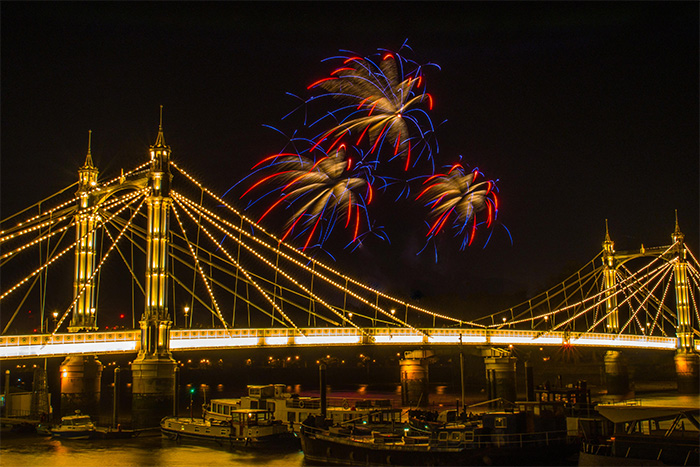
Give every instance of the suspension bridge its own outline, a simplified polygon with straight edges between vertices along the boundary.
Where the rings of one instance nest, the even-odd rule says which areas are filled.
[[[0,358],[40,357],[84,353],[138,352],[150,339],[167,350],[262,346],[384,344],[567,345],[697,351],[700,345],[697,300],[700,281],[699,263],[684,243],[677,219],[671,245],[618,252],[606,229],[602,252],[563,282],[517,306],[475,319],[465,319],[463,310],[436,312],[374,289],[278,239],[173,161],[161,126],[144,164],[102,181],[92,159],[89,140],[85,164],[78,169],[78,182],[0,222],[0,260],[3,276],[0,298],[3,308]],[[101,315],[108,312],[131,316],[131,329],[100,329]],[[20,328],[28,309],[38,310],[38,329],[12,334],[8,330]],[[119,286],[121,306],[100,301],[100,290]],[[200,324],[204,314],[211,318],[211,329],[190,329],[197,315]],[[60,276],[73,275],[72,295]],[[182,322],[176,323],[178,313],[171,304],[182,303]]]

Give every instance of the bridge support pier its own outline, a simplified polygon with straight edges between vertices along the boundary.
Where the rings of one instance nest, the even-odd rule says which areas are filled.
[[[399,361],[400,366],[402,395],[402,405],[405,407],[426,407],[429,403],[429,365],[433,352],[428,350],[415,350],[413,351],[406,351],[403,359]]]
[[[62,416],[72,414],[75,410],[79,410],[83,413],[96,417],[99,415],[101,388],[101,379],[103,366],[96,356],[73,355],[66,358],[60,366],[61,384],[61,407],[60,412]]]
[[[677,376],[678,392],[682,394],[697,394],[700,390],[700,355],[693,351],[687,352],[683,351],[679,351],[674,358]]]
[[[491,355],[485,357],[485,364],[488,400],[502,398],[509,401],[514,402],[517,396],[516,387],[516,358],[508,355]]]
[[[158,427],[161,419],[172,414],[172,410],[174,402],[175,384],[176,380],[175,375],[176,362],[169,356],[150,355],[143,358],[138,358],[131,364],[132,378],[132,423],[135,428],[145,428]]]
[[[606,352],[604,359],[604,367],[605,381],[608,394],[613,395],[622,395],[626,394],[630,391],[628,371],[627,360],[623,353],[619,351],[611,351]]]

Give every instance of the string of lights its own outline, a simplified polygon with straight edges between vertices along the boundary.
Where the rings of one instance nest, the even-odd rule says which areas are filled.
[[[46,227],[51,226],[64,220],[71,217],[75,213],[71,212],[69,214],[53,219],[48,220],[39,224],[26,228],[15,233],[10,234],[0,238],[0,244],[8,241],[17,237],[46,228]]]
[[[612,309],[596,321],[589,328],[586,332],[592,332],[602,321],[606,320],[609,316],[613,314],[618,310],[620,306],[626,304],[627,298],[622,303],[618,304],[618,306]],[[649,275],[667,267],[667,265],[663,264],[660,266],[643,276],[637,280],[642,280],[646,279]],[[605,298],[607,300],[612,296],[617,296],[623,292],[624,286],[620,286],[612,295],[606,295]],[[601,293],[604,293],[613,289],[611,288],[605,290]],[[581,313],[584,313],[589,310],[585,310]],[[626,279],[629,280],[629,278]]]
[[[88,284],[92,283],[95,276],[99,271],[120,239],[127,230],[129,226],[125,226],[119,233],[114,242],[109,247],[87,281],[82,286],[71,303],[61,316],[51,335],[55,335],[62,324],[81,296]],[[139,210],[140,210],[144,203],[148,192],[150,192],[150,187],[141,190],[147,193],[141,199],[141,201],[136,209],[129,219],[128,223],[131,223]],[[129,203],[124,205],[121,209],[114,213],[113,217],[118,215],[140,198],[134,198]],[[85,236],[90,235],[89,231]]]
[[[45,215],[49,215],[58,210],[71,204],[75,206],[77,201],[79,200],[79,197],[75,196],[69,200],[61,204],[42,213],[41,212],[33,217],[19,223],[14,227],[9,230],[19,227],[29,222],[31,222]],[[78,184],[78,182],[74,182],[74,183],[66,187],[44,199],[4,219],[0,220],[0,223],[4,223],[33,208],[38,206],[52,198],[59,195]],[[0,235],[4,234],[7,230],[3,231],[0,231]]]
[[[640,306],[636,308],[627,321],[620,329],[617,336],[621,336],[634,319],[635,319],[640,330],[645,327],[639,322],[638,315],[643,306],[652,295],[654,290],[659,287],[672,271],[672,266],[666,265],[666,267],[661,269],[653,276],[649,278],[645,284],[640,285],[638,284],[630,295],[629,294],[620,305],[624,305],[628,300],[630,303],[637,293],[643,293],[646,288],[647,294],[640,303]],[[648,289],[645,287],[647,283],[653,282],[656,278],[656,282],[652,288]],[[623,291],[627,292],[630,288],[624,288]]]
[[[548,298],[555,297],[559,292],[555,291],[562,285],[558,284],[532,298],[510,308],[496,312],[478,319],[477,321],[491,321],[491,325],[486,327],[495,327],[502,326],[502,323],[496,323],[498,318],[509,312],[513,313],[512,310],[521,308],[524,310],[512,315],[510,324],[524,323],[533,319],[532,315],[532,311],[537,308],[548,302]],[[594,266],[603,253],[601,252],[577,271],[565,279],[561,284],[572,284],[568,287],[576,287],[577,291],[597,274],[601,268]],[[590,267],[590,271],[585,274],[581,278],[580,273]],[[531,315],[526,319],[522,319],[523,315]],[[583,279],[584,283],[580,283]],[[546,316],[542,314],[540,317]]]
[[[329,278],[304,264],[287,254],[272,246],[265,243],[244,231],[240,232],[255,241],[283,257],[289,261],[304,269],[325,281],[327,283],[352,296],[366,305],[371,307],[381,313],[393,320],[417,332],[422,333],[422,332],[390,313],[365,299],[342,285],[335,282]],[[202,210],[234,230],[239,231],[239,228],[231,223],[203,208]],[[255,253],[261,260],[263,257]],[[244,243],[241,243],[242,246],[247,247]],[[235,239],[234,235],[230,236]]]
[[[593,305],[583,309],[552,328],[553,331],[573,321],[579,317],[584,315],[589,311],[604,302],[606,300],[598,300],[602,297],[608,299],[621,293],[627,282],[631,282],[635,280],[642,280],[636,278],[636,273],[626,278],[614,287],[600,290],[597,294],[587,296],[582,300],[567,306],[526,318],[517,320],[507,321],[502,324],[493,324],[489,326],[490,328],[501,327],[505,324],[508,325],[515,325],[539,319],[544,319],[548,320],[557,314],[583,306],[587,302],[593,302]],[[597,321],[597,323],[606,318],[608,314],[604,317]],[[652,263],[659,259],[656,257]],[[531,305],[531,309],[536,308]],[[595,328],[597,324],[591,327]],[[601,270],[602,266],[597,269]],[[661,265],[658,269],[665,265]]]
[[[283,270],[273,264],[248,245],[241,242],[240,245],[242,246],[248,251],[291,282],[296,286],[303,291],[310,297],[320,303],[333,313],[338,316],[341,320],[346,321],[353,327],[364,333],[364,332],[361,328],[341,314],[336,309],[298,282]],[[230,236],[233,238],[232,232],[225,229],[219,224],[217,224],[208,216],[204,213],[200,212],[211,224],[219,229],[225,234]],[[181,199],[191,205],[192,201],[178,195],[179,194],[173,194],[179,200]],[[216,241],[206,229],[204,229],[205,232],[216,245]],[[225,253],[227,251],[221,246],[220,246]],[[227,253],[227,257],[231,259]]]
[[[226,330],[229,330],[228,325],[222,315],[217,301],[211,288],[211,286],[204,273],[199,262],[197,255],[192,247],[191,242],[187,241],[187,245],[201,277],[216,311],[216,315],[220,320]],[[185,228],[182,224],[177,210],[174,205],[170,205],[183,234],[187,240]]]
[[[74,224],[70,223],[66,225],[33,240],[28,243],[6,253],[0,256],[0,260],[3,260],[17,254],[18,253],[39,243],[49,239],[73,226]],[[2,264],[5,265],[4,261]]]

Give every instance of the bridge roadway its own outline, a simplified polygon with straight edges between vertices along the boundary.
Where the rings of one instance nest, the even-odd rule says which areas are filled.
[[[564,345],[609,348],[635,348],[674,351],[678,340],[674,337],[603,334],[599,333],[549,332],[527,330],[436,328],[421,329],[424,334],[409,328],[365,328],[363,334],[354,327],[342,328],[303,328],[301,333],[296,330],[283,328],[253,329],[209,329],[171,330],[170,347],[172,351],[229,349],[236,348],[274,348],[303,346],[401,345],[457,345],[461,342],[465,345],[485,345],[504,346],[511,345],[560,346]],[[125,331],[21,335],[0,337],[0,360],[87,354],[133,353],[138,352],[141,330],[123,330]],[[700,341],[695,347],[700,352]]]

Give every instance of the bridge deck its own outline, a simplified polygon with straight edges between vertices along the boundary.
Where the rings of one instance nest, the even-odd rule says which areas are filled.
[[[640,348],[672,351],[677,347],[677,338],[666,337],[591,333],[549,332],[527,330],[436,328],[416,330],[408,328],[366,328],[364,334],[356,329],[349,328],[304,328],[301,333],[293,329],[278,328],[264,329],[213,329],[175,330],[171,332],[170,348],[174,351],[238,348],[305,346],[394,345],[459,345],[489,345],[498,346],[519,345],[555,346],[565,345],[612,348]],[[129,331],[25,335],[0,337],[0,360],[9,359],[60,356],[83,353],[88,354],[129,353],[137,352],[140,345],[140,330]],[[695,347],[700,351],[700,342]]]

